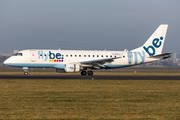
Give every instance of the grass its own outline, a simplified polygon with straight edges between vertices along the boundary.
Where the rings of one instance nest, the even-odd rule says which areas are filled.
[[[85,119],[83,120],[92,119],[108,119],[141,120],[180,120],[180,81],[176,81],[151,80],[0,80],[0,119]]]
[[[112,75],[127,76],[127,75],[130,76],[152,76],[150,75],[157,76],[180,76],[180,72],[173,72],[169,71],[163,72],[159,71],[159,72],[156,71],[152,72],[154,71],[149,72],[151,71],[143,71],[145,72],[141,71],[140,72],[136,71],[137,72],[131,71],[126,72],[118,71],[94,71],[94,75]],[[80,72],[76,73],[65,73],[49,72],[31,72],[30,70],[29,75],[80,75]],[[22,72],[0,72],[0,75],[22,75],[24,74],[23,70]]]

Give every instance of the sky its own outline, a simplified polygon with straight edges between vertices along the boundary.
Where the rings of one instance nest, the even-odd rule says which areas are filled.
[[[64,39],[64,45],[65,49],[76,50],[111,50],[122,51],[125,49],[131,50],[138,47],[142,46],[160,24],[167,24],[169,25],[163,52],[175,52],[180,53],[180,6],[180,0],[0,0],[0,53],[13,53],[14,50],[35,49],[57,49],[62,48],[62,39]]]

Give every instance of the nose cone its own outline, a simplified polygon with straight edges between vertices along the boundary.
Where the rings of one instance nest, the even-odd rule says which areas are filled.
[[[10,63],[10,59],[9,58],[7,59],[2,63],[5,65],[9,65]]]

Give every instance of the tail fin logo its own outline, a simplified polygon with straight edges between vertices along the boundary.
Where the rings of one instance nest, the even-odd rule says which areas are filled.
[[[156,50],[155,49],[155,48],[159,48],[161,46],[162,42],[161,42],[163,39],[163,37],[160,37],[160,39],[156,38],[152,41],[152,45],[148,46],[149,47],[143,46],[143,47],[145,51],[150,55],[148,56],[152,56],[155,55]]]

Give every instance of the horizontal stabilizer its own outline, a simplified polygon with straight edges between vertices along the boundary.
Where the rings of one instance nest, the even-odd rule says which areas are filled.
[[[175,52],[168,52],[166,53],[165,53],[153,56],[149,57],[150,58],[156,58],[163,57],[163,59],[165,59],[171,57],[170,53],[171,54]]]

